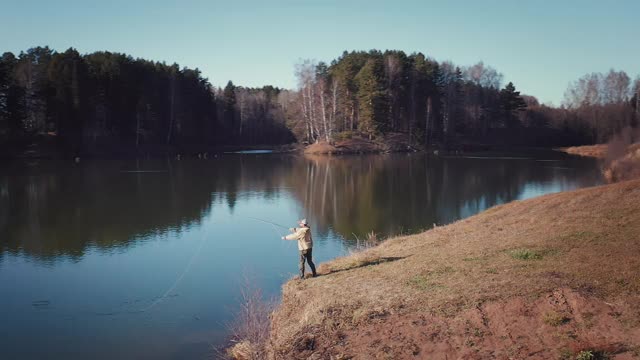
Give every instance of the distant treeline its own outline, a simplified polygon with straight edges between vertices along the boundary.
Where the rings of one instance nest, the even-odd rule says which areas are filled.
[[[628,126],[636,126],[638,122],[640,78],[633,83],[626,73],[612,70],[606,74],[590,74],[570,85],[561,108],[541,105],[535,97],[520,94],[511,82],[503,86],[501,73],[481,62],[468,67],[461,67],[447,61],[438,62],[420,53],[406,54],[401,51],[372,51],[366,52],[346,52],[329,64],[306,61],[299,65],[296,72],[300,89],[297,100],[300,113],[292,127],[298,138],[303,138],[310,142],[320,139],[329,141],[351,135],[353,131],[373,137],[390,132],[405,132],[418,144],[432,145],[453,144],[467,141],[480,143],[520,145],[573,145],[607,141],[613,134]]]
[[[401,51],[346,52],[329,64],[304,61],[296,67],[299,89],[285,90],[269,86],[258,88],[237,87],[230,81],[224,89],[214,88],[199,70],[134,58],[126,54],[99,52],[83,55],[72,49],[59,53],[47,47],[35,47],[19,54],[4,53],[0,59],[0,148],[24,151],[39,144],[47,144],[46,152],[54,149],[68,155],[87,153],[119,153],[203,151],[223,146],[272,145],[298,142],[334,141],[358,135],[375,139],[388,133],[405,133],[413,144],[428,146],[453,146],[463,143],[518,145],[570,145],[603,142],[624,128],[638,126],[640,79],[633,82],[626,73],[613,71],[606,74],[590,74],[569,85],[562,107],[542,106],[533,96],[520,95],[513,83],[502,84],[503,74],[481,62],[469,67],[461,67],[449,62],[438,62],[420,53],[406,54]]]
[[[125,153],[143,149],[177,149],[199,147],[203,149],[212,146],[246,144],[279,144],[294,141],[291,133],[286,127],[282,116],[278,117],[278,103],[273,100],[279,93],[279,89],[234,89],[242,99],[251,95],[253,108],[245,110],[245,103],[241,101],[238,109],[229,109],[219,102],[214,89],[198,70],[133,58],[125,54],[102,52],[81,55],[73,48],[59,54],[47,47],[38,47],[19,54],[4,53],[0,61],[0,142],[16,147],[44,140],[69,155],[84,153]],[[246,129],[236,129],[235,116]]]

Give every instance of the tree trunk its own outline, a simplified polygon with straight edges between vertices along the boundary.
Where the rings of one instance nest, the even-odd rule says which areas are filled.
[[[320,90],[321,90],[320,98],[321,104],[322,118],[323,122],[323,126],[325,141],[329,142],[329,135],[326,112],[325,103],[325,92],[324,85],[322,85]]]
[[[172,131],[174,122],[175,114],[175,74],[172,74],[170,82],[170,106],[169,123],[167,135],[167,144],[171,144]]]
[[[416,112],[415,99],[415,86],[416,88],[415,79],[415,74],[413,74],[412,79],[410,90],[410,114],[408,127],[409,135],[409,145],[413,144],[412,143],[412,136],[413,124],[415,121]]]
[[[429,139],[431,132],[429,131],[430,129],[430,123],[432,107],[432,100],[430,95],[427,99],[427,104],[425,122],[425,150],[430,143],[430,139]]]
[[[332,80],[332,114],[330,119],[329,130],[330,132],[329,137],[332,138],[334,124],[335,124],[337,113],[337,96],[338,88],[336,80]]]

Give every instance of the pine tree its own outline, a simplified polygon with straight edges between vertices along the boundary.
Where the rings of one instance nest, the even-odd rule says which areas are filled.
[[[516,89],[512,82],[509,82],[504,89],[500,90],[500,99],[501,109],[504,115],[505,123],[506,127],[513,127],[519,124],[517,115],[517,112],[525,110],[527,106],[525,102],[521,96],[519,91],[516,91]]]
[[[225,87],[223,91],[223,115],[224,127],[227,133],[231,135],[232,140],[235,140],[236,130],[236,118],[235,114],[236,100],[236,96],[235,92],[236,88],[232,81],[229,81]]]
[[[13,77],[12,75],[15,64],[15,58],[12,53],[4,53],[0,59],[0,136],[4,135],[9,130],[9,118],[10,114],[9,109],[9,99],[11,86],[13,81]]]
[[[462,104],[462,74],[460,68],[449,62],[444,62],[442,65],[439,82],[442,93],[442,131],[444,136],[444,140],[448,141],[455,136],[456,128],[456,123],[460,116]]]
[[[356,77],[356,82],[358,86],[358,91],[357,95],[359,108],[359,118],[358,129],[363,133],[367,135],[370,139],[384,131],[388,117],[388,104],[387,93],[385,88],[384,69],[381,59],[374,58],[367,61]]]

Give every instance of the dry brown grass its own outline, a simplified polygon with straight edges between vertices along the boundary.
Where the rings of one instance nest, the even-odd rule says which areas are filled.
[[[383,137],[372,140],[358,135],[345,139],[339,140],[332,144],[324,141],[312,144],[305,148],[304,154],[311,155],[338,154],[378,153],[397,152],[414,151],[414,148],[409,145],[409,139],[406,134],[390,133]]]
[[[578,146],[574,147],[562,148],[560,150],[567,153],[581,156],[599,158],[603,159],[607,157],[607,153],[608,145],[606,144],[596,144],[598,145]]]
[[[233,322],[228,325],[229,332],[231,337],[232,346],[227,349],[226,354],[228,358],[239,360],[260,360],[266,358],[266,348],[270,334],[270,328],[271,314],[275,307],[275,301],[263,299],[263,294],[261,289],[255,286],[255,281],[245,274],[241,290],[241,297],[239,300],[239,308],[236,313]]]
[[[606,166],[603,173],[607,181],[611,183],[621,181],[628,180],[636,178],[640,178],[640,144],[635,144],[628,147],[626,154],[617,159],[611,160]]]
[[[606,160],[603,166],[602,171],[604,178],[610,183],[640,178],[640,143],[630,143],[630,139],[623,139],[621,137],[613,140],[608,144],[603,144],[588,146],[582,146],[558,149],[570,154],[598,158]]]
[[[509,340],[498,337],[499,329],[491,328],[490,323],[504,321],[507,327],[514,322],[508,319],[476,319],[477,315],[498,308],[493,316],[499,317],[509,309],[515,312],[538,312],[529,326],[544,326],[544,315],[550,311],[578,311],[584,302],[595,309],[607,302],[613,304],[640,303],[640,180],[545,196],[495,207],[473,217],[419,234],[391,239],[376,247],[321,265],[319,278],[303,282],[289,282],[283,286],[283,301],[273,318],[270,354],[277,358],[294,358],[320,352],[336,357],[354,355],[355,349],[370,351],[369,355],[385,353],[403,359],[406,348],[424,354],[427,349],[446,349],[456,358],[462,350],[452,348],[453,339],[461,338],[461,347],[481,351],[480,343],[489,349]],[[626,312],[619,318],[592,310],[600,322],[617,320],[616,326],[627,326],[630,336],[640,337],[640,313]],[[554,349],[554,342],[576,341],[587,327],[577,320],[573,334],[539,334],[546,337],[547,354]],[[462,321],[480,322],[475,326],[487,335],[481,337],[467,334]],[[402,340],[375,340],[373,335],[385,331],[404,334]],[[526,356],[527,343],[500,351]],[[431,330],[411,333],[416,321]],[[560,298],[551,305],[541,299]],[[524,304],[543,301],[534,308]],[[564,302],[570,301],[567,308],[557,308]],[[363,332],[370,331],[371,337],[364,336]],[[430,331],[433,337],[423,338]],[[589,299],[599,299],[592,305]]]
[[[308,146],[304,149],[304,153],[307,154],[328,154],[337,153],[338,149],[333,145],[327,142],[323,141],[317,143],[315,143]]]

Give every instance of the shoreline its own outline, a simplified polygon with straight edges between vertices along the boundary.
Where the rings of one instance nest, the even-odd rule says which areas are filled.
[[[600,159],[605,159],[607,156],[608,148],[608,144],[598,144],[594,145],[590,145],[567,147],[558,148],[555,150],[569,154],[574,155],[585,157],[590,157]]]
[[[133,145],[121,146],[114,144],[98,148],[75,151],[61,148],[52,138],[43,136],[40,140],[27,143],[6,144],[1,147],[0,160],[49,160],[72,159],[79,157],[83,159],[129,159],[178,157],[185,158],[198,158],[224,154],[248,152],[256,150],[264,150],[274,154],[316,155],[325,156],[426,152],[436,154],[452,154],[488,152],[539,151],[556,151],[573,155],[601,158],[605,158],[607,145],[600,144],[575,147],[539,147],[493,144],[463,140],[448,145],[436,144],[426,147],[422,144],[409,142],[407,134],[393,133],[379,139],[371,140],[355,136],[329,143],[324,141],[307,145],[300,143],[273,145],[224,145],[220,146],[198,145],[141,145],[137,147]]]
[[[640,179],[621,183],[547,195],[497,206],[469,218],[419,234],[389,239],[377,247],[321,264],[319,268],[320,277],[302,282],[290,281],[283,285],[282,302],[272,317],[272,334],[266,349],[272,358],[343,357],[365,358],[385,354],[394,358],[449,357],[497,357],[506,356],[546,358],[569,354],[574,357],[582,351],[633,354],[640,345],[640,313],[632,310],[640,308],[640,279],[632,275],[640,269],[640,256],[629,249],[640,243],[634,235],[640,232]],[[616,220],[608,217],[616,213]]]

